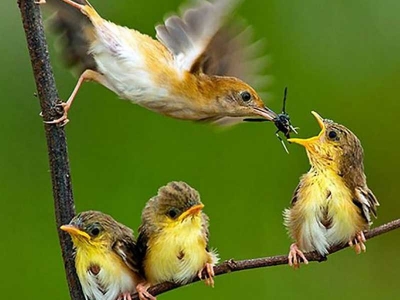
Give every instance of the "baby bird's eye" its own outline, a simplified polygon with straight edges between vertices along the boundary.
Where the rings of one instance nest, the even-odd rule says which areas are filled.
[[[100,232],[100,229],[98,228],[93,228],[91,231],[91,235],[93,236],[97,236]]]
[[[246,102],[250,101],[252,97],[250,93],[246,91],[245,91],[240,94],[243,101]]]
[[[101,231],[101,229],[100,225],[96,224],[92,224],[92,225],[88,227],[86,231],[93,237],[95,237],[99,235]]]
[[[337,134],[335,130],[334,132],[333,130],[329,132],[328,135],[329,138],[332,139],[332,140],[337,138]]]
[[[172,217],[170,218],[175,219],[178,215],[179,213],[177,209],[176,208],[172,208],[170,209],[169,209],[167,213],[169,217]]]

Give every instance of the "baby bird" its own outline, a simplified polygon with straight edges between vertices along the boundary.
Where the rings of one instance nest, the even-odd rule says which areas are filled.
[[[250,45],[243,45],[243,40],[238,33],[223,27],[225,18],[232,14],[239,0],[215,0],[211,2],[203,0],[198,1],[195,7],[184,10],[182,17],[172,16],[166,19],[165,24],[156,26],[157,40],[135,30],[120,26],[103,19],[86,0],[60,0],[72,7],[58,5],[58,29],[65,32],[67,50],[66,54],[72,64],[78,64],[83,70],[74,90],[66,103],[62,103],[65,112],[61,118],[46,123],[68,123],[67,113],[83,81],[94,81],[101,84],[116,93],[120,98],[127,99],[141,106],[164,115],[178,119],[224,123],[234,123],[250,118],[261,117],[270,121],[277,117],[276,113],[266,107],[255,90],[239,78],[251,78],[251,74],[245,74],[252,66],[245,54]],[[56,0],[47,0],[54,6]]]
[[[300,182],[295,191],[291,203],[291,208],[284,211],[284,222],[290,235],[295,242],[291,245],[289,255],[289,265],[298,268],[300,261],[299,256],[304,263],[308,263],[302,251],[317,251],[322,255],[326,255],[331,246],[347,243],[354,248],[357,254],[366,251],[364,232],[372,224],[371,215],[376,216],[376,209],[379,204],[375,196],[367,186],[363,163],[363,149],[358,138],[347,128],[330,120],[324,119],[315,112],[312,112],[321,127],[321,131],[318,136],[307,139],[289,139],[290,142],[299,144],[305,147],[311,166],[309,172],[302,176]]]
[[[201,279],[203,270],[207,272],[206,285],[214,286],[213,278],[214,274],[213,267],[218,261],[217,253],[208,249],[208,218],[202,211],[204,206],[200,200],[199,193],[184,182],[171,182],[165,186],[160,188],[157,195],[149,200],[142,213],[142,223],[139,229],[139,236],[137,242],[138,255],[141,262],[141,274],[146,278],[147,282],[138,284],[137,289],[141,299],[155,299],[147,290],[151,286],[167,281],[179,284],[185,284],[197,276]]]
[[[135,245],[133,231],[129,228],[117,222],[110,216],[97,211],[87,211],[81,213],[74,217],[68,225],[61,226],[60,229],[70,234],[75,250],[75,264],[77,272],[86,300],[131,300],[130,294],[136,291],[135,287],[142,279],[138,271],[138,266],[137,259],[134,255],[135,251]]]

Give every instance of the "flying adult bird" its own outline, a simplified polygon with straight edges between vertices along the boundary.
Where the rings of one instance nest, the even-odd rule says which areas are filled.
[[[357,136],[344,126],[323,118],[316,113],[312,112],[321,128],[319,135],[308,139],[288,139],[289,142],[300,144],[305,147],[311,166],[309,172],[303,175],[294,193],[290,208],[284,211],[284,221],[289,233],[295,242],[291,245],[289,255],[289,265],[298,267],[301,260],[308,263],[303,253],[316,250],[322,255],[327,255],[330,247],[347,243],[354,248],[357,254],[366,251],[364,231],[368,229],[372,223],[372,216],[376,217],[376,211],[379,204],[376,198],[367,185],[363,162],[363,149]]]
[[[71,220],[69,224],[61,226],[60,229],[70,234],[72,239],[75,251],[75,264],[77,272],[86,300],[131,300],[130,294],[136,291],[135,287],[142,279],[139,274],[138,263],[134,253],[136,247],[132,230],[116,221],[110,216],[97,211],[86,211],[80,213]]]
[[[208,248],[208,218],[202,211],[204,206],[200,199],[199,193],[187,184],[183,182],[171,182],[165,186],[160,188],[157,195],[149,200],[142,213],[142,223],[139,229],[139,234],[137,242],[138,256],[141,263],[141,274],[147,280],[136,287],[141,299],[154,298],[147,290],[150,286],[167,281],[179,284],[185,284],[197,276],[202,279],[203,270],[206,275],[205,284],[213,286],[214,266],[218,261],[217,253]]]
[[[166,19],[164,24],[156,26],[156,40],[136,30],[120,26],[103,19],[86,0],[47,0],[52,6],[57,5],[56,29],[64,32],[65,54],[71,65],[78,65],[82,72],[74,90],[68,100],[62,104],[64,112],[61,118],[47,122],[64,124],[68,121],[67,114],[83,81],[94,81],[101,84],[116,93],[120,98],[127,99],[141,106],[164,115],[179,119],[223,123],[234,123],[251,118],[264,118],[271,121],[278,116],[265,105],[255,90],[242,80],[251,80],[252,63],[246,56],[251,45],[244,39],[245,33],[233,30],[234,26],[224,26],[226,20],[233,12],[239,0],[216,0],[210,1],[200,0],[191,8],[184,10],[182,17],[172,16]]]

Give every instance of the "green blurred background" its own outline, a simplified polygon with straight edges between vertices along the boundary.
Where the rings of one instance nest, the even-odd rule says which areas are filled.
[[[211,245],[217,248],[222,259],[241,259],[287,253],[290,242],[282,225],[281,211],[288,206],[299,176],[310,168],[304,149],[291,144],[288,156],[275,137],[273,124],[243,124],[227,130],[166,118],[119,99],[111,92],[97,84],[85,84],[69,116],[71,121],[66,127],[76,207],[78,211],[94,209],[109,213],[118,220],[136,229],[140,222],[140,213],[147,200],[156,194],[158,188],[172,180],[184,180],[200,191],[206,212],[211,218]],[[238,12],[253,25],[256,39],[265,38],[272,63],[265,73],[275,76],[274,84],[268,91],[274,96],[267,104],[279,112],[284,85],[289,87],[288,109],[295,125],[301,126],[300,137],[315,135],[320,129],[309,111],[316,110],[323,116],[344,124],[356,133],[363,143],[368,184],[381,202],[377,226],[400,216],[400,206],[397,195],[399,162],[398,133],[400,66],[400,2],[396,0],[306,1],[253,0],[243,2]],[[44,134],[38,101],[33,95],[35,87],[16,1],[1,1],[0,41],[1,61],[0,79],[2,99],[0,103],[1,133],[0,161],[1,229],[0,254],[2,298],[53,299],[69,299],[55,226],[50,179]],[[285,266],[241,272],[218,277],[214,290],[199,283],[162,295],[160,299],[321,299],[351,298],[356,299],[399,299],[399,230],[368,241],[366,254],[357,256],[349,249],[331,256],[325,264],[312,263],[296,272]],[[166,12],[177,11],[181,0],[91,1],[104,17],[154,36],[154,25],[162,20]],[[53,46],[54,36],[50,40],[50,52],[60,94],[65,100],[77,81],[63,66]]]

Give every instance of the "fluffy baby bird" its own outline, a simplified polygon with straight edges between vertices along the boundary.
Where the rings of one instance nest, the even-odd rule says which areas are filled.
[[[247,118],[261,117],[270,121],[277,117],[276,113],[266,107],[256,91],[242,80],[254,79],[252,62],[247,54],[251,45],[240,34],[245,35],[245,32],[238,32],[223,26],[225,20],[233,11],[239,1],[231,0],[197,1],[195,6],[184,11],[182,17],[172,16],[166,19],[164,24],[156,27],[156,40],[136,30],[120,26],[103,19],[86,0],[47,0],[51,6],[57,5],[58,15],[57,29],[64,32],[66,50],[65,54],[72,64],[78,64],[83,71],[69,99],[63,104],[64,112],[63,117],[47,123],[68,123],[67,113],[83,81],[94,81],[110,89],[121,98],[130,100],[138,105],[167,116],[179,119],[223,123],[239,122]]]
[[[214,286],[213,278],[214,274],[213,267],[218,261],[217,253],[208,249],[208,218],[202,211],[204,206],[200,200],[199,193],[184,182],[171,182],[165,186],[160,188],[157,195],[149,200],[142,213],[142,223],[139,229],[139,236],[137,242],[138,255],[141,262],[141,272],[148,282],[138,284],[137,289],[141,299],[155,299],[147,290],[150,286],[167,281],[179,284],[185,284],[197,276],[202,280],[203,269],[207,275],[205,282],[208,285]]]
[[[284,222],[290,235],[295,242],[291,245],[289,255],[289,266],[299,267],[300,257],[304,263],[308,263],[303,253],[316,250],[322,255],[328,254],[328,249],[332,246],[347,243],[354,248],[357,254],[366,250],[364,232],[372,224],[371,215],[376,216],[376,209],[379,204],[375,196],[367,186],[363,163],[363,149],[359,140],[349,129],[330,120],[324,119],[316,113],[312,112],[321,128],[319,135],[308,139],[289,139],[290,142],[299,144],[305,147],[311,166],[309,172],[303,175],[294,193],[291,203],[291,208],[284,211]]]
[[[138,262],[134,255],[135,251],[135,245],[133,231],[129,228],[117,222],[110,216],[97,211],[88,211],[80,213],[74,217],[68,225],[61,226],[60,229],[70,234],[75,250],[75,264],[77,272],[86,300],[131,300],[130,294],[136,291],[135,287],[142,280],[138,271]]]

